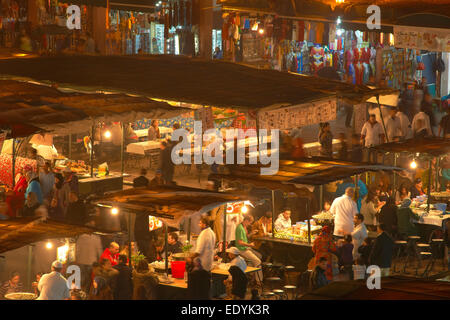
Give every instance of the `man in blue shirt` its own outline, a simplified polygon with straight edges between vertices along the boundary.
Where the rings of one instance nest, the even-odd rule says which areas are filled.
[[[42,170],[39,175],[39,180],[41,187],[42,193],[44,200],[48,200],[52,196],[52,192],[55,181],[54,173],[52,172],[50,163],[49,162],[45,162],[44,167],[43,165]]]

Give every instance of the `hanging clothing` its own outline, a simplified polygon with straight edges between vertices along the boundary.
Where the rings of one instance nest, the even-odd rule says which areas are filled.
[[[304,41],[305,25],[304,21],[298,21],[297,24],[297,34],[298,38],[296,39],[300,42],[302,42]]]
[[[321,44],[322,44],[323,37],[324,31],[324,27],[325,29],[324,23],[317,23],[316,30],[316,38],[315,36],[316,43]]]

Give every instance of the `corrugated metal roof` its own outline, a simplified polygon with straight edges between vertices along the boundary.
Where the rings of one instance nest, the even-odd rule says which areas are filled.
[[[415,138],[403,141],[387,143],[373,147],[380,151],[386,152],[399,153],[409,153],[413,154],[417,153],[434,156],[432,157],[442,156],[450,153],[450,139],[441,138],[433,137],[427,138]]]

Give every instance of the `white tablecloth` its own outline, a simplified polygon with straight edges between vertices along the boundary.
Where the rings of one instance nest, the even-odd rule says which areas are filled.
[[[426,217],[424,214],[425,211],[422,209],[412,209],[414,213],[418,214],[420,216],[420,220],[416,222],[420,224],[434,225],[439,227],[443,227],[443,224],[446,219],[450,219],[450,214],[442,215],[444,216],[429,214]]]
[[[132,143],[128,144],[126,151],[129,153],[144,155],[147,150],[157,149],[161,148],[160,147],[161,142],[157,141],[146,141],[142,142]]]

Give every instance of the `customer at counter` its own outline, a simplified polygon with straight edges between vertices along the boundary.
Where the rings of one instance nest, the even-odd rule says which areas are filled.
[[[351,234],[353,241],[353,256],[355,260],[359,259],[360,258],[360,254],[358,250],[361,245],[362,245],[364,240],[368,237],[368,233],[367,229],[364,223],[364,217],[363,215],[359,213],[359,214],[355,215],[354,220],[355,226],[354,230]]]
[[[418,178],[414,181],[414,185],[411,188],[410,193],[411,195],[411,199],[417,198],[419,196],[425,195],[425,193],[423,189],[423,183],[421,179],[419,178]]]
[[[55,179],[54,174],[51,169],[51,165],[49,162],[45,162],[44,166],[43,166],[41,171],[39,174],[39,179],[41,186],[42,191],[44,200],[48,203],[50,202],[54,183]]]
[[[266,211],[265,215],[253,224],[253,227],[257,232],[255,236],[260,237],[264,237],[272,235],[272,211]],[[262,254],[262,261],[268,261],[271,256],[271,252],[273,248],[272,243],[268,242],[259,241],[255,241],[255,245],[257,250]]]
[[[291,228],[292,225],[290,217],[291,216],[291,212],[289,209],[285,209],[282,213],[280,213],[274,225],[275,229],[275,231],[281,231],[285,229]]]
[[[151,124],[148,130],[148,141],[151,141],[156,140],[161,138],[160,131],[158,125],[158,120],[153,120],[152,119]]]
[[[412,221],[419,219],[419,216],[413,213],[413,212],[410,208],[412,201],[409,199],[405,199],[402,203],[400,207],[397,211],[397,215],[398,233],[401,235],[410,236],[414,236],[418,235],[418,231],[416,226]]]
[[[330,229],[328,226],[324,226],[321,232],[314,242],[312,248],[314,255],[314,265],[321,264],[324,258],[326,261],[324,268],[326,277],[329,281],[333,279],[332,261],[332,254],[337,251],[336,244],[333,240],[330,233]]]
[[[75,192],[78,196],[79,192],[79,187],[78,178],[72,171],[69,167],[66,167],[63,172],[64,176],[64,183],[69,185],[70,189],[71,192]]]
[[[352,233],[354,229],[354,225],[353,221],[354,217],[358,212],[356,202],[353,200],[355,189],[350,187],[345,190],[344,195],[334,200],[331,206],[330,211],[335,217],[334,223],[335,221],[334,235],[342,237],[345,233],[349,234]]]
[[[39,181],[39,177],[37,175],[34,171],[27,171],[25,174],[28,184],[25,194],[25,198],[27,198],[30,192],[34,192],[40,205],[43,203],[43,196],[41,188]]]

